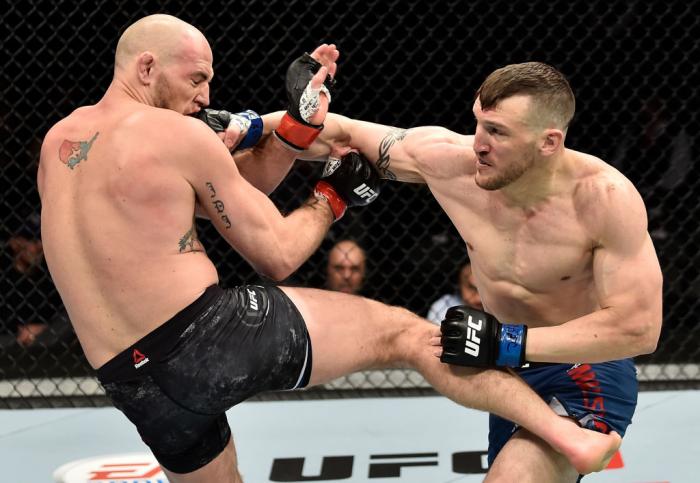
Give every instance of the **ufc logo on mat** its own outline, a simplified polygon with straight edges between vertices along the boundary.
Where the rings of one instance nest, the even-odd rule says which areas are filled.
[[[465,344],[465,353],[466,353],[474,357],[478,357],[480,348],[480,339],[477,334],[481,329],[483,321],[479,318],[478,322],[474,322],[472,316],[470,315],[467,322],[467,330]]]
[[[366,198],[368,199],[373,197],[377,194],[363,182],[362,184],[356,187],[353,191],[355,193],[362,198]]]

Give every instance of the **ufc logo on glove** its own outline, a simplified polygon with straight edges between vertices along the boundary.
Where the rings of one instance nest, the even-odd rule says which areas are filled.
[[[363,183],[357,187],[352,191],[362,198],[371,199],[377,195],[377,193],[364,183]]]
[[[472,316],[469,316],[467,323],[467,330],[465,342],[465,347],[464,352],[476,358],[479,354],[480,345],[481,341],[477,334],[482,328],[483,320],[479,319],[477,324],[474,322]]]
[[[441,324],[441,337],[442,353],[439,359],[445,363],[473,367],[522,367],[525,363],[525,349],[527,330],[526,325],[508,324],[502,324],[492,315],[480,310],[464,305],[449,307]]]

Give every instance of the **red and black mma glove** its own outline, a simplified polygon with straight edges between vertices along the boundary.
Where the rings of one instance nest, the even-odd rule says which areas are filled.
[[[216,110],[206,108],[193,115],[204,122],[213,130],[218,133],[224,131],[233,123],[237,125],[241,132],[246,131],[246,135],[233,150],[234,151],[248,148],[256,145],[259,141],[263,132],[263,123],[262,119],[255,111],[249,110],[237,113],[232,113],[225,110]]]
[[[378,173],[368,160],[360,154],[355,152],[351,152],[339,159],[330,157],[325,166],[322,177],[316,184],[314,192],[316,196],[325,198],[329,203],[336,221],[342,217],[347,207],[362,206],[368,205],[376,199],[380,193],[381,181]]]
[[[492,315],[465,305],[449,307],[441,324],[441,342],[443,349],[441,362],[457,365],[475,367],[522,367],[525,363],[525,348],[527,332],[527,325],[518,325],[502,324]]]
[[[288,101],[288,107],[278,127],[273,131],[277,138],[293,150],[302,151],[308,148],[320,133],[324,125],[314,125],[309,122],[310,118],[318,111],[320,104],[319,94],[323,91],[331,102],[331,90],[336,82],[328,75],[320,89],[312,89],[311,84],[311,79],[323,65],[306,53],[293,61],[287,70],[285,83]]]

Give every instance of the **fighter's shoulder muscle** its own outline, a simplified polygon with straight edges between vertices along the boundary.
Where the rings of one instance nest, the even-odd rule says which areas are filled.
[[[204,123],[194,117],[182,115],[176,112],[165,109],[155,109],[151,108],[134,114],[124,121],[124,127],[131,131],[139,132],[141,138],[152,139],[154,147],[170,154],[175,162],[181,160],[186,163],[195,165],[206,160],[205,153],[209,150],[226,152],[225,147],[222,151],[223,144],[213,131]]]
[[[193,117],[179,115],[178,119],[174,120],[168,139],[172,138],[173,142],[168,148],[173,154],[176,166],[190,183],[202,181],[203,177],[212,176],[220,176],[227,177],[232,175],[237,176],[238,172],[235,164],[232,160],[231,155],[224,144],[206,124]]]
[[[584,222],[596,243],[603,245],[613,242],[619,237],[626,237],[636,238],[641,242],[646,235],[647,227],[647,217],[645,205],[639,193],[630,180],[616,169],[598,158],[587,155],[583,155],[582,159],[586,166],[585,171],[577,183],[574,190],[574,205],[580,220]]]
[[[410,130],[411,141],[410,145],[411,154],[424,178],[451,178],[458,175],[471,174],[475,171],[473,144],[473,136],[460,134],[443,127],[433,126],[427,126]]]
[[[42,141],[40,156],[40,166],[45,158],[50,158],[58,151],[58,147],[64,140],[77,141],[77,139],[72,139],[73,135],[80,125],[83,116],[90,111],[93,106],[84,106],[76,109],[70,114],[57,122],[46,132]]]

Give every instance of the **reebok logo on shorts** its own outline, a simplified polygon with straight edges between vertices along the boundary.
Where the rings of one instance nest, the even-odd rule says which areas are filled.
[[[149,361],[148,357],[147,357],[137,349],[134,348],[132,355],[135,369],[137,369],[149,362]]]

